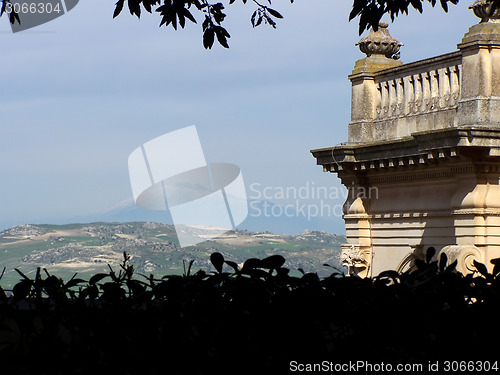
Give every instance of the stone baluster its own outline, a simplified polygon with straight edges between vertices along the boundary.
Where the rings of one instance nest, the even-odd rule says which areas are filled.
[[[401,80],[403,80],[404,90],[403,89],[404,95],[404,114],[406,115],[412,113],[414,105],[414,83],[413,76],[406,76]]]

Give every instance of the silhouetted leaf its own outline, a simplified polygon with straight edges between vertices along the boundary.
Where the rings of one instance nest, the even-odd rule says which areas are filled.
[[[26,297],[29,293],[33,284],[33,281],[28,279],[24,279],[17,283],[13,288],[13,293],[16,300],[22,299]]]
[[[499,273],[500,275],[500,258],[494,258],[496,259],[492,259],[490,262],[494,265],[492,273],[495,278]]]
[[[282,267],[275,270],[277,271],[277,275],[282,277],[284,276],[288,276],[288,275],[290,271],[288,268],[284,268]]]
[[[251,23],[254,28],[255,26],[255,20],[257,15],[257,11],[258,10],[254,11],[251,17]]]
[[[23,272],[16,268],[15,267],[15,271],[20,275],[26,280],[30,280]]]
[[[430,263],[432,259],[436,253],[436,249],[434,247],[430,247],[427,249],[426,256],[426,262],[429,263]]]
[[[269,15],[265,14],[264,15],[264,16],[266,20],[267,23],[271,26],[276,29],[276,23]]]
[[[89,284],[92,285],[93,285],[105,278],[109,276],[109,274],[101,273],[100,273],[93,275],[89,280]]]
[[[133,15],[135,14],[139,19],[141,14],[140,1],[138,0],[128,0],[128,4],[129,10],[131,15]]]
[[[260,259],[254,258],[248,258],[244,263],[241,272],[246,273],[250,272],[250,271],[260,267],[261,261]]]
[[[381,272],[376,278],[375,276],[375,280],[379,280],[388,279],[393,281],[399,283],[400,274],[396,271],[392,270],[388,270]]]
[[[143,0],[142,3],[145,9],[150,13],[152,13],[152,6],[155,5],[159,4],[162,2],[159,0]]]
[[[427,267],[427,263],[420,259],[415,259],[415,261],[414,261],[416,269],[419,270],[425,269]]]
[[[184,8],[183,9],[183,15],[187,18],[192,22],[196,24],[197,23],[196,20],[188,9]]]
[[[440,254],[439,267],[439,271],[442,272],[446,269],[446,266],[448,259],[447,255],[444,252]]]
[[[229,46],[227,42],[227,38],[230,37],[226,30],[220,26],[215,26],[215,33],[217,37],[218,42],[225,48],[229,48]]]
[[[317,274],[315,273],[307,273],[302,276],[301,280],[306,283],[314,283],[319,281],[319,278]]]
[[[127,287],[131,290],[133,295],[135,296],[143,294],[146,290],[145,286],[139,281],[137,280],[128,280],[127,283]]]
[[[6,294],[3,288],[0,285],[0,302],[6,303],[7,301],[8,303],[8,299]]]
[[[233,268],[233,270],[237,273],[239,272],[239,268],[237,264],[236,263],[232,261],[227,261],[226,259],[225,263],[232,268]]]
[[[455,261],[451,263],[451,264],[447,266],[444,272],[447,273],[449,273],[455,271],[456,267],[458,263],[458,262],[456,259]]]
[[[422,3],[421,0],[410,0],[411,6],[420,12],[418,13],[422,13],[423,11]]]
[[[18,24],[21,24],[21,20],[20,19],[19,14],[14,11],[13,11],[9,13],[9,20],[11,24],[14,24],[17,20]]]
[[[204,31],[203,36],[203,45],[205,49],[211,49],[213,45],[215,37],[215,33],[213,28],[208,28]]]
[[[224,262],[224,258],[223,255],[217,252],[210,254],[210,260],[212,264],[219,274],[220,272],[221,274],[223,266]]]
[[[259,16],[256,23],[255,23],[254,27],[256,27],[260,25],[262,23],[263,17],[264,16],[260,15]]]
[[[87,281],[82,279],[77,278],[73,278],[65,284],[66,289],[67,288],[70,288],[75,286],[81,283],[83,283]]]
[[[125,0],[120,0],[115,4],[116,6],[113,14],[113,18],[116,18],[122,11],[124,4]]]
[[[474,260],[473,263],[478,272],[482,275],[486,277],[488,274],[488,272],[486,266],[483,264]]]
[[[188,265],[188,269],[186,271],[185,266],[185,262],[183,259],[184,275],[187,277],[189,277],[191,273],[191,269],[194,262],[194,260],[191,260]]]
[[[273,16],[277,18],[278,18],[282,19],[283,17],[279,12],[275,10],[270,8],[266,8],[269,13]]]
[[[286,261],[284,257],[280,255],[273,255],[268,257],[261,260],[260,268],[271,269],[277,269],[281,267],[285,262]]]

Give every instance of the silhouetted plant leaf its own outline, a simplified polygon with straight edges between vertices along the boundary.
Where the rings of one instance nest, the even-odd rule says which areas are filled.
[[[483,264],[475,260],[474,259],[473,263],[477,271],[482,275],[486,277],[487,275],[488,277],[488,272],[486,266]]]
[[[239,272],[239,268],[237,264],[236,263],[232,261],[227,261],[226,259],[225,263],[229,266],[237,273]]]
[[[447,255],[444,252],[440,254],[439,267],[439,271],[442,272],[446,269],[446,266],[448,259]]]
[[[71,288],[81,283],[83,283],[87,281],[82,279],[77,278],[73,278],[65,284],[66,289],[67,288]]]
[[[213,28],[208,28],[204,31],[203,36],[203,45],[205,49],[211,49],[213,45],[215,37],[215,32]]]
[[[129,10],[131,15],[133,15],[135,14],[139,19],[141,14],[140,1],[138,0],[128,0],[128,4]]]
[[[186,271],[185,262],[183,259],[184,275],[185,277],[189,277],[191,274],[191,269],[194,262],[194,260],[190,260],[187,270]]]
[[[128,280],[127,283],[127,287],[131,290],[133,295],[135,296],[140,295],[146,292],[146,288],[145,287],[140,281],[136,280]]]
[[[99,294],[99,290],[97,286],[98,285],[92,284],[90,286],[86,288],[88,295],[91,300],[94,300],[98,298]]]
[[[496,259],[492,259],[490,262],[494,265],[492,273],[495,278],[499,273],[500,275],[500,258],[494,258]]]
[[[105,278],[111,276],[108,274],[103,273],[99,273],[94,275],[89,279],[89,284],[92,285],[93,285]]]
[[[434,247],[430,247],[427,249],[426,256],[426,262],[429,263],[430,263],[432,259],[436,253],[436,249]]]
[[[279,12],[275,10],[270,8],[266,8],[269,13],[273,16],[277,18],[278,18],[282,19],[283,17]]]
[[[243,265],[242,272],[249,272],[249,271],[260,267],[261,264],[261,260],[256,258],[250,258],[246,260]]]
[[[29,277],[26,276],[23,272],[16,268],[15,267],[15,271],[20,275],[26,280],[30,280]]]
[[[18,24],[21,24],[21,20],[20,19],[19,14],[14,11],[13,10],[10,14],[9,12],[9,20],[11,24],[14,24],[17,20]]]
[[[425,269],[427,265],[423,260],[419,259],[415,259],[415,261],[414,261],[416,269],[419,270]]]
[[[277,275],[282,277],[284,276],[288,276],[288,275],[290,271],[288,268],[284,268],[282,267],[275,270],[277,271]]]
[[[125,0],[120,0],[115,4],[116,6],[113,14],[113,18],[116,18],[122,11],[124,4]]]
[[[284,265],[285,261],[286,261],[284,257],[280,255],[273,255],[268,257],[261,260],[260,266],[261,268],[270,269],[277,269]]]
[[[319,282],[319,278],[317,274],[315,273],[309,272],[311,273],[307,273],[302,276],[301,280],[306,283],[310,283]]]
[[[197,23],[196,20],[192,14],[188,9],[184,8],[183,9],[183,15],[187,18],[192,22],[196,24]]]
[[[33,284],[33,281],[29,279],[25,279],[18,282],[13,288],[14,299],[19,300],[25,298],[29,293]]]
[[[223,268],[224,262],[224,258],[222,254],[218,252],[217,252],[210,254],[210,260],[215,269],[216,269],[218,273],[221,273]]]
[[[257,16],[257,11],[258,10],[254,11],[251,17],[251,23],[254,28],[255,26],[255,20]]]
[[[445,272],[445,273],[449,273],[455,271],[456,267],[458,263],[458,262],[456,259],[455,261],[451,263],[451,264],[446,267]]]
[[[387,284],[398,283],[400,282],[400,275],[397,271],[391,270],[388,270],[381,272],[378,276],[374,278],[376,281],[380,281]]]
[[[227,42],[227,38],[231,37],[230,36],[224,28],[220,26],[214,26],[215,33],[218,41],[224,48],[229,48],[229,46]]]
[[[6,294],[3,288],[0,285],[0,302],[4,303],[8,302],[8,299]]]

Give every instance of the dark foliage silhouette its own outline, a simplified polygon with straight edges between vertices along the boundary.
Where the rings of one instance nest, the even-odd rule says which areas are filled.
[[[202,18],[203,46],[207,49],[211,49],[215,41],[225,48],[229,48],[228,40],[231,35],[222,25],[227,15],[225,10],[227,6],[233,4],[236,0],[212,3],[207,0],[117,0],[113,15],[114,19],[126,8],[131,15],[140,18],[143,11],[150,13],[157,13],[161,17],[159,26],[171,27],[176,30],[185,27],[187,21],[197,24]],[[371,27],[377,30],[379,21],[387,13],[392,21],[401,14],[407,14],[412,8],[422,14],[424,4],[429,3],[433,8],[438,4],[438,0],[353,0],[353,6],[349,16],[349,21],[359,17],[359,34]],[[271,0],[262,3],[256,0],[242,0],[243,4],[253,4],[253,11],[250,18],[251,25],[255,27],[266,24],[276,29],[276,21],[283,18],[280,12],[270,7]],[[439,0],[439,5],[447,13],[449,4],[457,5],[460,0]],[[11,10],[8,14],[11,23],[21,22],[18,14]],[[0,0],[2,4],[0,11],[0,17],[6,12],[6,5],[11,3],[11,0]],[[500,4],[500,0],[492,0],[494,8]],[[292,4],[294,0],[289,0]]]
[[[126,1],[130,14],[141,18],[141,8],[152,14],[153,9],[162,16],[160,26],[172,26],[176,31],[179,24],[184,29],[186,19],[197,24],[196,18],[193,13],[197,14],[204,19],[202,26],[204,47],[208,49],[212,48],[216,36],[219,43],[225,48],[229,47],[227,40],[230,36],[228,32],[222,25],[225,18],[225,6],[233,4],[236,0],[230,0],[226,2],[211,3],[207,0],[118,0],[113,16],[118,16],[122,11]],[[353,6],[349,16],[350,21],[358,17],[359,24],[359,34],[372,27],[376,30],[381,19],[385,14],[389,15],[392,21],[402,14],[408,14],[412,9],[422,13],[425,2],[434,7],[438,4],[438,0],[353,0]],[[250,18],[252,26],[256,27],[262,24],[267,24],[276,29],[276,20],[284,17],[276,10],[269,7],[271,0],[267,0],[268,6],[255,0],[242,0],[244,4],[253,4],[254,10]],[[439,6],[447,13],[449,4],[457,5],[460,0],[439,0]],[[500,4],[500,0],[492,0],[494,8]],[[307,25],[298,25],[302,27]]]
[[[415,268],[402,274],[387,270],[371,280],[345,276],[335,271],[327,278],[320,278],[314,273],[305,273],[300,277],[291,276],[282,256],[276,255],[263,259],[249,258],[241,267],[217,252],[210,256],[214,271],[192,271],[192,262],[186,264],[184,276],[169,275],[159,278],[149,275],[136,275],[126,253],[118,273],[110,267],[109,272],[94,275],[87,281],[74,277],[67,282],[38,268],[33,280],[18,270],[21,279],[10,294],[0,289],[0,356],[2,373],[34,373],[67,374],[94,371],[129,374],[207,374],[288,373],[290,361],[315,362],[326,360],[336,362],[352,360],[396,362],[426,362],[435,358],[484,360],[498,357],[498,349],[494,343],[500,332],[497,318],[500,311],[500,259],[493,260],[493,271],[489,274],[484,264],[476,263],[477,273],[465,276],[455,272],[455,263],[448,265],[446,256],[432,262],[432,251],[426,261],[416,261]]]

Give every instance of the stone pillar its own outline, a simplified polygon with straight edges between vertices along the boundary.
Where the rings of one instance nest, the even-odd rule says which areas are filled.
[[[460,113],[458,126],[481,126],[499,128],[500,124],[500,19],[495,18],[499,15],[488,15],[485,6],[492,3],[488,1],[479,0],[472,7],[476,15],[483,19],[480,23],[471,27],[457,47],[462,51],[462,57],[461,98],[459,102],[458,111]]]

